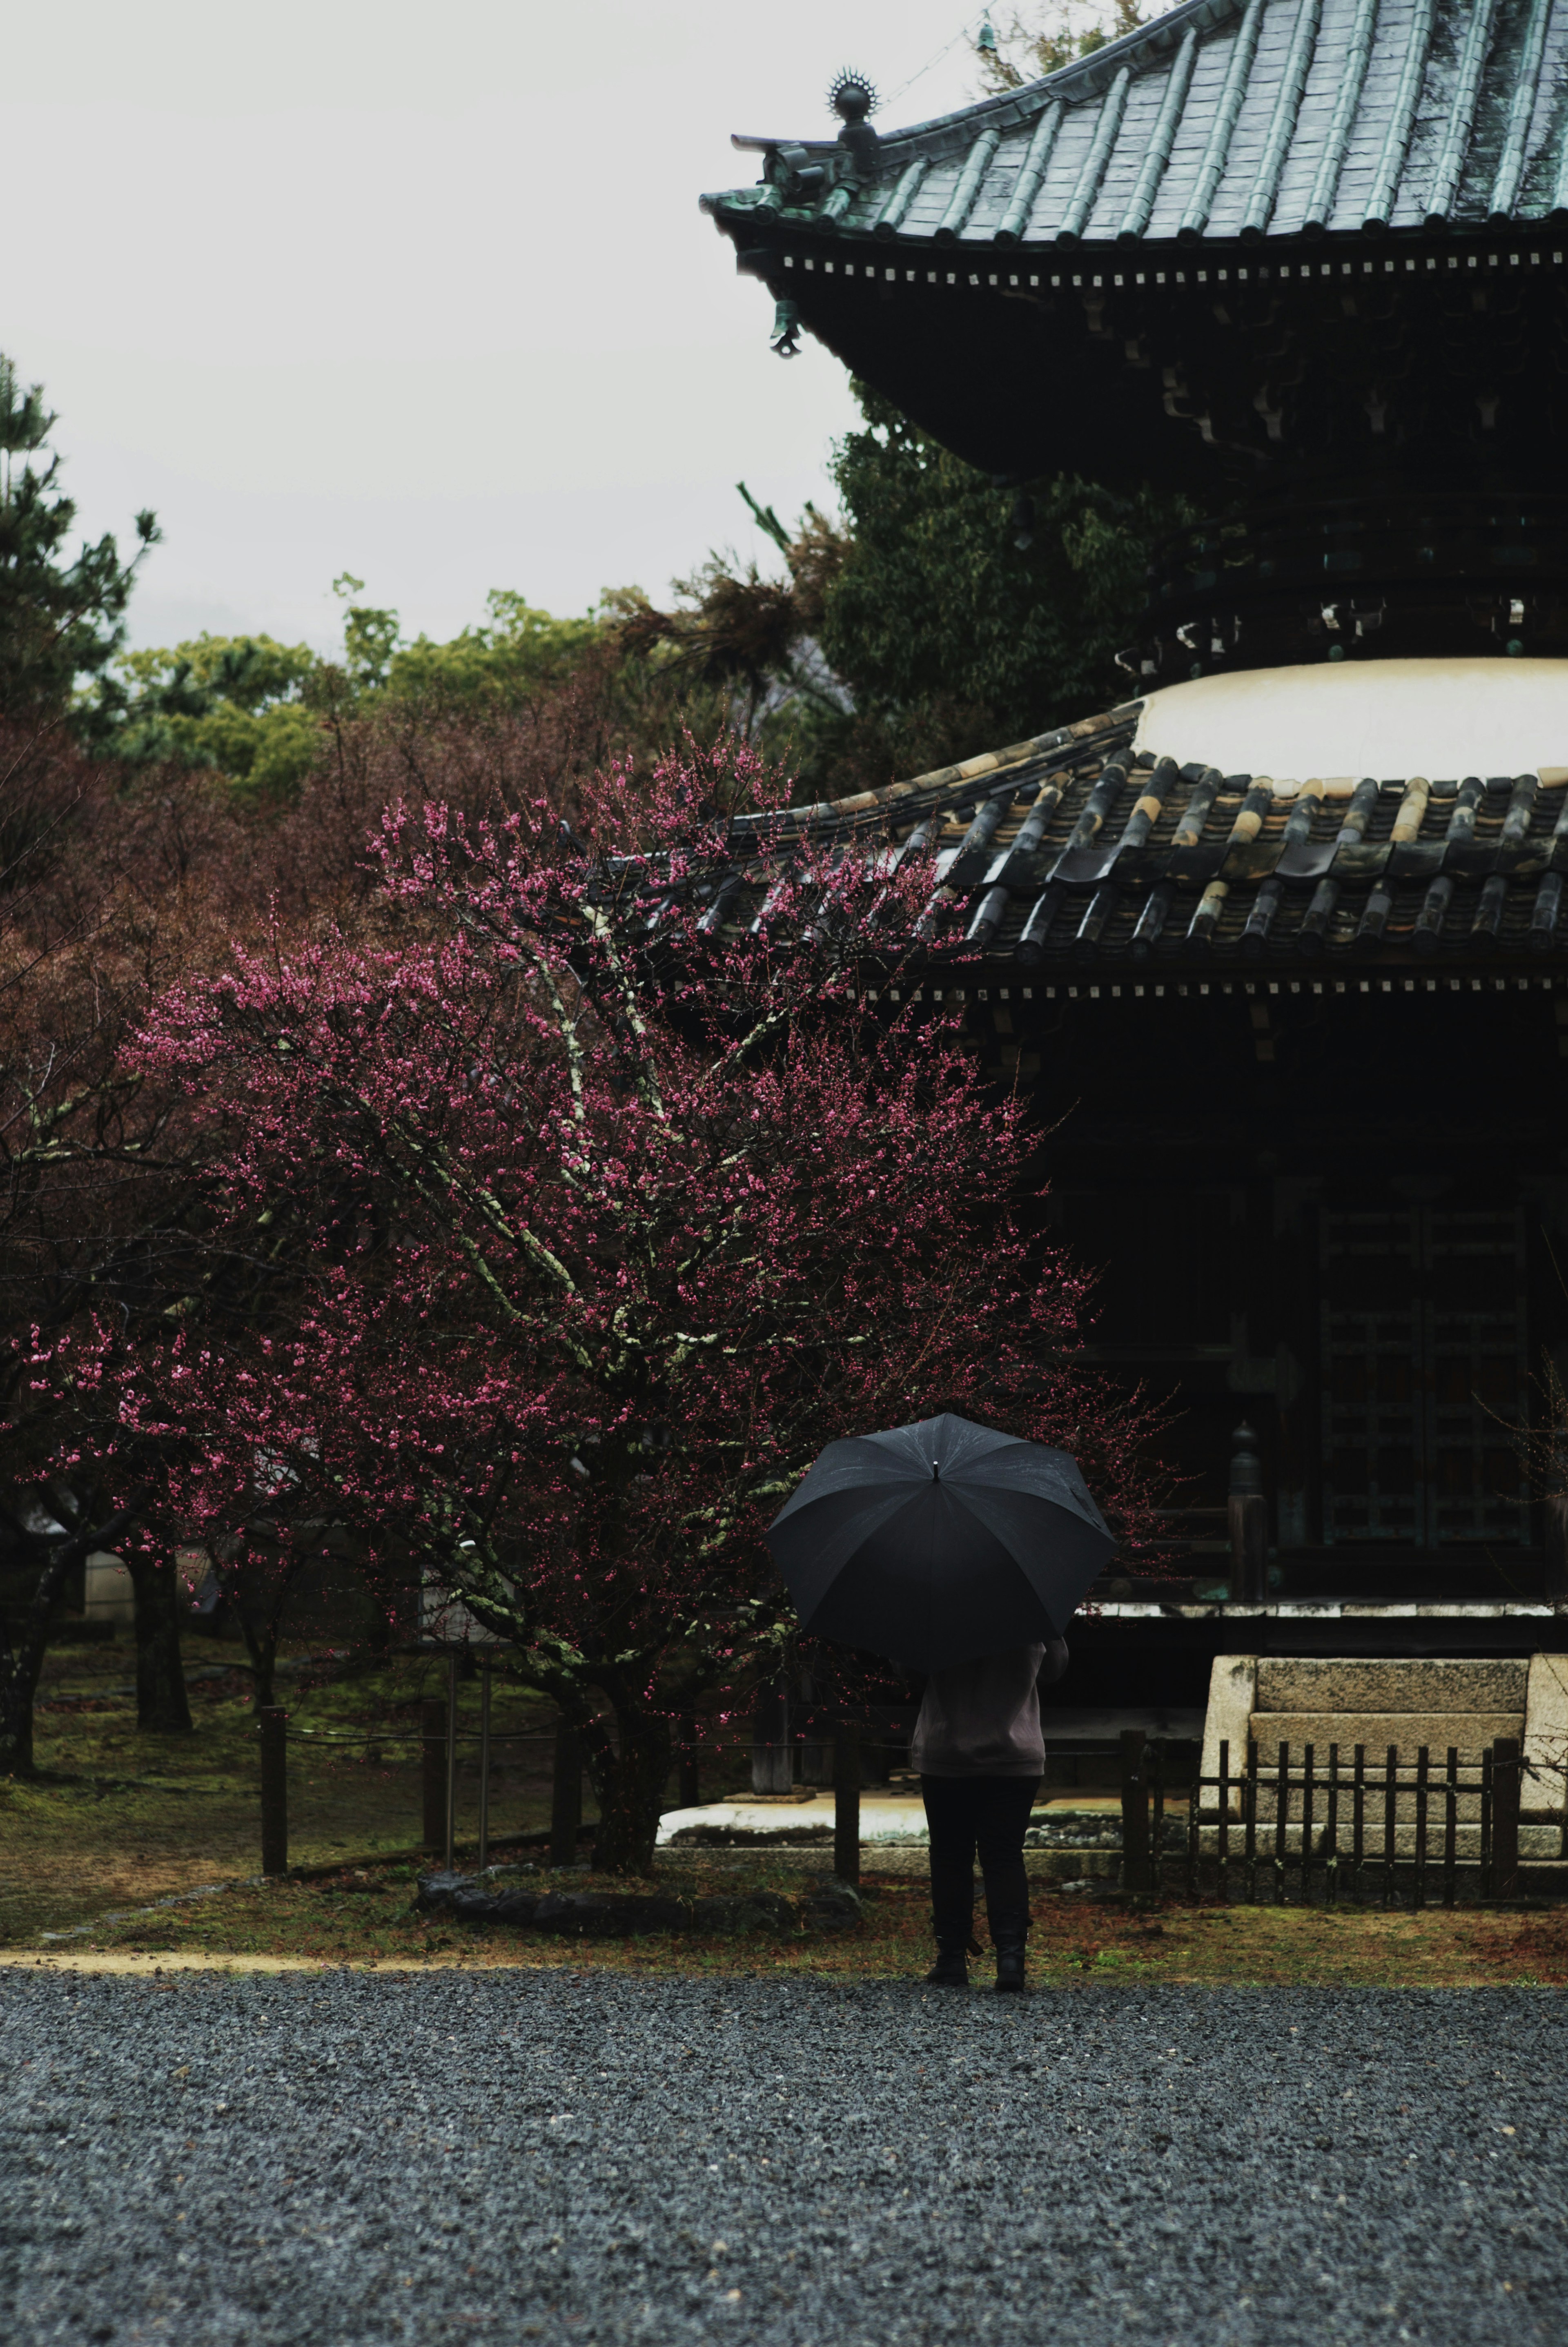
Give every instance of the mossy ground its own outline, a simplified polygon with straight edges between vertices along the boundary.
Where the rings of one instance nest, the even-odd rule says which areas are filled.
[[[129,1643],[56,1646],[46,1658],[36,1721],[36,1778],[0,1778],[0,1946],[32,1943],[41,1929],[61,1930],[111,1910],[258,1871],[261,1863],[258,1748],[249,1677],[226,1643],[188,1640],[185,1655],[194,1732],[164,1737],[138,1731],[134,1695],[135,1655]],[[439,1657],[409,1656],[366,1667],[307,1666],[279,1678],[277,1700],[290,1711],[289,1841],[291,1861],[301,1864],[417,1848],[421,1833],[420,1703],[445,1694],[446,1667]],[[492,1834],[535,1830],[548,1820],[553,1721],[548,1706],[497,1682],[493,1703]],[[477,1831],[476,1746],[459,1742],[458,1829],[460,1840]],[[477,1681],[460,1686],[460,1730],[477,1729]],[[502,1731],[521,1732],[528,1741],[502,1742]]]
[[[148,1956],[304,1959],[328,1964],[598,1969],[633,1973],[791,1973],[880,1978],[918,1975],[930,1958],[927,1891],[917,1874],[867,1870],[866,1921],[850,1932],[707,1939],[687,1933],[582,1942],[463,1924],[415,1911],[416,1866],[408,1862],[347,1868],[324,1879],[246,1882],[183,1905],[97,1921],[63,1943],[36,1935],[15,1946],[87,1957],[135,1952]],[[1036,1885],[1030,1969],[1039,1985],[1078,1986],[1089,1982],[1423,1986],[1568,1984],[1568,1911],[1458,1910],[1454,1912],[1196,1906],[1170,1901],[1143,1911]],[[538,1876],[539,1887],[580,1891],[600,1888],[692,1892],[767,1888],[796,1892],[821,1859],[815,1853],[792,1860],[720,1856],[659,1866],[656,1877],[639,1885],[579,1870]]]
[[[414,1911],[414,1868],[355,1869],[326,1880],[241,1886],[198,1903],[99,1925],[67,1944],[74,1954],[134,1951],[151,1955],[279,1956],[398,1968],[438,1963],[489,1967],[597,1969],[640,1974],[710,1973],[915,1977],[929,1960],[928,1901],[918,1880],[868,1873],[866,1922],[848,1933],[712,1940],[667,1933],[630,1940],[566,1941],[518,1931],[474,1928]],[[1030,1971],[1037,1985],[1078,1986],[1091,1982],[1405,1986],[1568,1985],[1568,1910],[1394,1912],[1167,1904],[1138,1912],[1042,1889],[1035,1895]],[[658,1889],[800,1888],[801,1871],[780,1865],[714,1865],[659,1870]],[[600,1879],[579,1872],[540,1880],[550,1888],[593,1889]],[[983,1960],[971,1969],[982,1983],[989,1969]]]
[[[915,1975],[929,1959],[928,1912],[919,1851],[868,1865],[866,1923],[848,1934],[708,1940],[684,1934],[589,1942],[473,1928],[414,1911],[415,1864],[392,1856],[418,1844],[421,1808],[417,1706],[445,1687],[444,1665],[415,1656],[342,1676],[309,1668],[284,1682],[291,1717],[290,1856],[294,1864],[339,1867],[321,1880],[246,1882],[259,1866],[257,1758],[248,1680],[224,1647],[189,1655],[191,1679],[192,1735],[150,1737],[135,1729],[132,1652],[127,1645],[58,1648],[48,1659],[35,1781],[0,1780],[0,1948],[274,1957],[395,1966],[442,1963],[610,1969],[620,1972]],[[1043,1985],[1095,1980],[1396,1985],[1568,1984],[1568,1908],[1437,1911],[1166,1903],[1144,1913],[1036,1881],[1030,1973]],[[551,1724],[546,1708],[513,1688],[497,1687],[491,1819],[494,1836],[538,1829],[548,1818]],[[798,1888],[829,1854],[661,1853],[658,1889]],[[466,1765],[460,1775],[459,1839],[471,1840],[477,1814],[477,1774]],[[106,1919],[220,1881],[234,1886],[186,1905]],[[462,1688],[461,1726],[477,1727],[477,1686]],[[715,1794],[743,1768],[740,1756],[707,1781]],[[573,1870],[558,1887],[594,1888],[600,1878]],[[529,1739],[503,1747],[503,1728]]]

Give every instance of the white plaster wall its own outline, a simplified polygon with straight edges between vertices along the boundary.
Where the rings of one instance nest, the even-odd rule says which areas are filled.
[[[1453,660],[1376,660],[1216,675],[1167,687],[1148,696],[1138,728],[1135,745],[1183,764],[1200,761],[1223,772],[1286,778],[1462,779],[1467,775],[1511,775],[1568,766],[1568,660],[1481,658]]]

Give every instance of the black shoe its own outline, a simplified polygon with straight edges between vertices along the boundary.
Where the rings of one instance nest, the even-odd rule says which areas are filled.
[[[926,1977],[928,1984],[968,1987],[968,1977],[966,1955],[963,1950],[941,1950]]]
[[[1025,1993],[1027,1987],[1025,1943],[1019,1942],[998,1944],[996,1989],[999,1993]]]

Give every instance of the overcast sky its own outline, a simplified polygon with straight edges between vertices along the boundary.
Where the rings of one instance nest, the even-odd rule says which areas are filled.
[[[413,631],[454,634],[499,586],[562,612],[587,610],[603,586],[638,582],[658,596],[716,543],[766,556],[733,487],[739,477],[787,518],[825,488],[824,456],[853,415],[841,369],[812,343],[789,365],[767,349],[768,298],[695,207],[699,191],[753,179],[757,162],[728,146],[730,131],[830,136],[825,87],[849,63],[893,93],[886,127],[963,104],[977,89],[966,0],[273,0],[265,10],[222,0],[50,0],[9,19],[0,119],[13,224],[0,265],[0,347],[47,391],[84,527],[123,533],[138,507],[153,505],[166,528],[132,608],[135,641],[251,629],[326,644],[338,624],[330,579],[349,569]]]

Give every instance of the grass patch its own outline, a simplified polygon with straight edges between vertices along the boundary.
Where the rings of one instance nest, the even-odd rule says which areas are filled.
[[[243,1886],[190,1905],[103,1925],[65,1944],[77,1952],[285,1957],[337,1964],[592,1969],[639,1975],[795,1973],[879,1979],[918,1976],[931,1957],[926,1885],[906,1875],[866,1874],[866,1920],[851,1932],[712,1939],[666,1933],[629,1940],[563,1940],[523,1931],[475,1927],[414,1911],[414,1867],[352,1869],[320,1882],[277,1881]],[[1034,1897],[1030,1973],[1038,1986],[1154,1983],[1274,1985],[1450,1986],[1568,1984],[1568,1911],[1456,1910],[1453,1913],[1165,1906],[1140,1913],[1040,1889]],[[580,1871],[538,1876],[542,1888],[656,1888],[664,1892],[802,1888],[800,1867],[714,1861],[661,1865],[655,1879],[640,1886]],[[976,1981],[989,1981],[989,1960],[973,1966]]]
[[[0,1948],[36,1945],[39,1932],[66,1930],[105,1913],[258,1871],[260,1865],[259,1761],[249,1673],[235,1666],[236,1648],[218,1641],[188,1641],[185,1657],[194,1731],[163,1737],[136,1728],[134,1650],[128,1641],[56,1647],[46,1656],[36,1721],[37,1778],[0,1778]],[[417,1847],[422,1825],[420,1705],[446,1692],[446,1663],[437,1655],[304,1666],[279,1677],[277,1700],[290,1711],[289,1818],[291,1863],[312,1866]],[[548,1824],[554,1713],[543,1700],[497,1679],[492,1703],[491,1836],[535,1831]],[[459,1684],[458,1840],[477,1835],[479,1686],[477,1678]],[[730,1768],[730,1781],[749,1775],[749,1755]],[[722,1779],[712,1765],[704,1779],[716,1798]]]
[[[186,1654],[193,1732],[167,1737],[136,1728],[134,1651],[127,1645],[57,1648],[47,1656],[36,1726],[37,1778],[0,1778],[0,1836],[7,1857],[0,1896],[0,1947],[33,1943],[41,1929],[61,1930],[102,1913],[260,1869],[259,1766],[249,1674],[229,1666],[234,1650],[220,1645]],[[420,1702],[445,1691],[445,1668],[439,1658],[411,1657],[340,1676],[313,1665],[280,1679],[278,1699],[290,1710],[290,1857],[300,1864],[417,1845],[421,1819]],[[517,1690],[497,1688],[495,1726],[533,1729],[539,1741],[498,1747],[490,1809],[494,1833],[533,1829],[548,1819],[548,1709]],[[477,1788],[472,1748],[459,1745],[459,1832],[475,1830]],[[463,1687],[459,1725],[477,1727],[477,1686]]]

